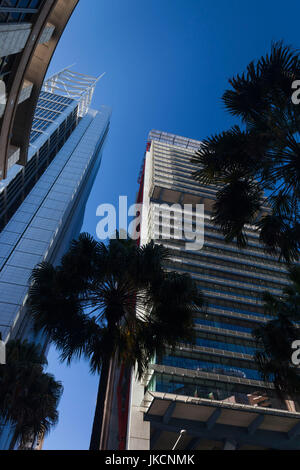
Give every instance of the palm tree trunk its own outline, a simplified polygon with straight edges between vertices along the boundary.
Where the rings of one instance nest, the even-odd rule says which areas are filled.
[[[35,448],[36,442],[38,437],[35,433],[32,439],[32,442],[30,450],[33,451]]]
[[[99,382],[97,400],[95,411],[93,426],[89,450],[100,450],[100,445],[103,423],[104,413],[106,394],[108,382],[110,367],[111,362],[110,357],[103,358],[101,372]]]
[[[114,395],[114,389],[116,377],[115,378],[116,368],[116,361],[113,356],[110,361],[109,375],[107,383],[106,394],[103,417],[102,428],[100,443],[100,450],[109,450],[109,435],[112,412]]]
[[[18,438],[18,431],[16,430],[15,429],[9,446],[9,450],[15,450],[15,446],[17,442]]]

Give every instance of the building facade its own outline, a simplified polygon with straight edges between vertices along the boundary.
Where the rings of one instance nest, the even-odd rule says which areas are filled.
[[[260,295],[266,290],[279,295],[288,282],[284,264],[266,254],[260,244],[254,226],[247,226],[248,247],[242,250],[232,243],[225,243],[221,232],[210,220],[217,189],[216,185],[202,186],[192,178],[192,174],[197,168],[191,161],[201,142],[153,130],[149,136],[145,161],[140,183],[139,202],[145,202],[141,227],[141,243],[145,244],[151,240],[164,245],[170,250],[171,256],[165,267],[183,273],[189,273],[197,282],[205,297],[207,305],[195,317],[196,344],[179,344],[175,351],[170,351],[164,356],[155,358],[143,383],[138,382],[132,373],[128,409],[127,450],[152,449],[171,450],[179,437],[178,449],[300,449],[300,406],[291,400],[280,400],[274,391],[273,384],[262,381],[254,363],[255,345],[251,332],[254,328],[272,318],[265,315]],[[197,228],[196,204],[204,205],[204,241],[203,248],[187,247],[186,243]],[[190,225],[186,225],[183,233],[182,207],[187,204],[193,207]],[[162,204],[170,208],[166,211],[159,208]]]
[[[38,342],[45,348],[48,344],[42,336],[34,334],[26,309],[29,281],[32,270],[38,263],[46,260],[56,265],[67,250],[72,239],[77,238],[81,230],[87,199],[101,164],[103,147],[109,130],[111,111],[103,105],[98,111],[90,110],[90,104],[97,79],[68,70],[64,70],[47,81],[44,86],[39,99],[33,123],[28,161],[24,167],[16,164],[9,171],[8,178],[0,183],[1,216],[0,249],[0,332],[4,341],[15,338],[20,338]],[[10,431],[7,427],[0,436],[0,448],[5,450],[9,446]]]
[[[28,152],[31,128],[36,105],[50,61],[66,25],[79,0],[0,0],[0,180],[7,178],[8,170],[17,162],[22,165],[26,165]]]

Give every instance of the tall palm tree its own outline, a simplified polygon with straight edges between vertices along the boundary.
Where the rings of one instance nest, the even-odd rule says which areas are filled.
[[[99,451],[104,409],[104,403],[111,361],[131,367],[137,365],[137,374],[141,378],[156,350],[162,354],[166,346],[173,347],[179,341],[192,341],[194,337],[192,314],[203,305],[202,296],[195,283],[189,276],[165,271],[162,264],[168,257],[168,251],[161,246],[151,243],[139,248],[133,240],[111,240],[107,246],[96,241],[89,234],[81,234],[78,241],[73,241],[68,253],[63,257],[61,265],[55,268],[51,264],[43,263],[33,271],[32,279],[33,283],[29,295],[29,303],[36,330],[46,332],[61,352],[61,358],[69,363],[75,357],[85,356],[89,361],[92,372],[101,372],[90,449]]]
[[[35,443],[37,437],[47,434],[52,426],[56,424],[58,419],[57,406],[62,393],[62,385],[54,379],[52,375],[44,373],[43,368],[47,362],[45,356],[41,352],[38,345],[26,341],[12,340],[7,343],[7,361],[6,365],[0,367],[0,413],[1,419],[4,424],[10,423],[14,430],[10,445],[10,450],[14,449],[17,443],[20,442],[20,447]]]
[[[234,116],[240,118],[242,126],[236,125],[229,130],[206,139],[192,161],[200,166],[193,177],[202,184],[216,184],[220,186],[213,212],[214,221],[222,230],[227,241],[236,240],[240,247],[246,247],[247,241],[244,227],[248,224],[257,224],[261,241],[268,252],[282,257],[288,262],[298,259],[300,242],[299,204],[300,200],[300,107],[292,103],[292,83],[300,78],[300,55],[290,47],[279,42],[272,45],[271,52],[256,62],[251,62],[248,66],[246,72],[232,78],[229,82],[232,88],[226,91],[223,97],[225,108]]]
[[[255,358],[256,362],[264,380],[272,381],[279,395],[283,398],[289,396],[295,399],[299,398],[300,390],[300,381],[299,368],[292,364],[291,360],[293,352],[292,345],[294,341],[299,339],[299,329],[296,324],[300,319],[300,266],[296,265],[289,269],[289,276],[291,281],[291,285],[285,288],[280,298],[269,293],[264,294],[265,308],[265,313],[276,317],[264,325],[254,330],[253,333],[257,341],[257,345],[260,350],[256,353]]]

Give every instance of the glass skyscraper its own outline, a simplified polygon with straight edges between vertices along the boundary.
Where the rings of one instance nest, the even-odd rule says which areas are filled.
[[[179,443],[178,449],[300,449],[300,409],[298,404],[288,399],[280,400],[276,394],[272,383],[263,382],[254,363],[255,343],[251,333],[254,328],[272,318],[265,315],[261,295],[266,290],[279,295],[288,282],[285,265],[263,251],[254,226],[247,226],[248,247],[241,250],[233,243],[225,243],[222,233],[210,220],[217,189],[215,185],[201,186],[191,176],[197,168],[191,162],[192,157],[201,146],[201,142],[157,131],[151,131],[149,138],[140,186],[139,201],[146,203],[142,218],[141,231],[141,243],[145,244],[151,240],[164,245],[170,250],[171,256],[165,267],[183,273],[189,273],[196,281],[205,296],[207,304],[194,319],[196,335],[196,344],[182,344],[162,357],[155,358],[143,383],[138,382],[132,374],[128,413],[127,448],[131,450],[148,449],[171,450],[182,430],[186,430]],[[186,249],[187,238],[196,230],[196,215],[194,211],[189,230],[182,231],[182,207],[186,204],[204,204],[204,245],[202,249]],[[164,213],[158,208],[163,203],[171,209]],[[163,236],[167,229],[171,237]]]
[[[88,196],[101,163],[103,147],[109,130],[111,111],[103,105],[97,112],[89,108],[97,79],[68,70],[64,70],[47,81],[44,86],[38,102],[31,134],[28,162],[24,167],[15,164],[10,170],[8,178],[0,183],[0,218],[1,222],[0,243],[0,331],[4,342],[15,337],[44,343],[43,338],[34,335],[26,310],[29,280],[33,268],[42,261],[48,261],[54,264],[59,263],[71,240],[79,235]],[[9,443],[9,430],[5,429],[0,437],[0,448],[5,449]]]

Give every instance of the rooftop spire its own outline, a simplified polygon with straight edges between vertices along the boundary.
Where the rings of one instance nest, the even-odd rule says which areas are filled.
[[[106,73],[101,74],[98,78],[72,71],[69,69],[74,65],[71,65],[46,80],[43,86],[43,90],[47,92],[53,93],[73,99],[79,102],[79,115],[83,116],[88,112],[92,99],[94,93],[95,87],[98,82]]]

